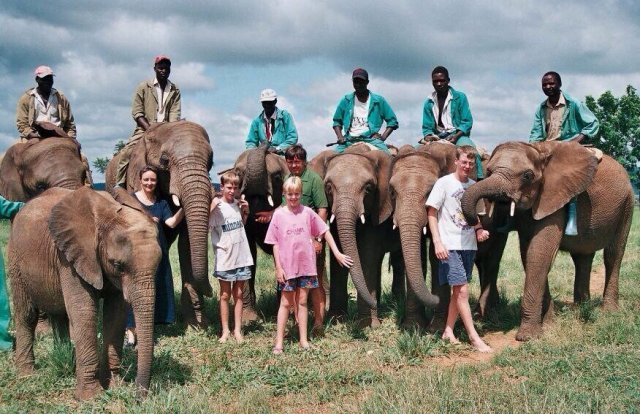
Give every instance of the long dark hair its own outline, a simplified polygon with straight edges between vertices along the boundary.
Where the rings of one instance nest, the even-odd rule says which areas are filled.
[[[143,174],[149,171],[154,172],[157,178],[158,176],[158,172],[157,168],[154,167],[149,165],[147,165],[140,169],[139,174],[139,178],[141,179]]]

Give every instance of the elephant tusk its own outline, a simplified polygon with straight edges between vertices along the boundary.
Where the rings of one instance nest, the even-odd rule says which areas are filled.
[[[515,201],[513,201],[511,202],[510,211],[510,216],[512,217],[514,216],[515,206]]]
[[[335,219],[335,215],[333,214],[332,214],[329,221],[331,223],[333,223]]]
[[[173,194],[171,194],[171,198],[173,203],[175,206],[180,207],[180,201],[177,195]]]
[[[274,203],[271,195],[268,195],[267,199],[270,206],[273,207],[274,205]]]
[[[423,235],[426,235],[427,233],[427,228],[425,225],[423,228]]]
[[[397,227],[395,223],[394,223],[392,227],[392,231],[393,229],[395,231]]]
[[[489,218],[492,218],[495,203],[494,202],[490,202],[490,205],[488,215]]]
[[[364,214],[361,214],[360,218],[363,225],[364,223],[365,225],[365,218]]]

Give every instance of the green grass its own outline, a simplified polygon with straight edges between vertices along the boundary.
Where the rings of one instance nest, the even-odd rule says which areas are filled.
[[[180,320],[173,326],[159,328],[149,398],[139,401],[132,383],[135,376],[135,354],[127,349],[123,363],[123,381],[92,401],[80,403],[73,400],[74,378],[71,352],[68,345],[55,343],[51,336],[40,337],[36,344],[36,373],[28,377],[17,376],[9,353],[0,354],[0,412],[158,412],[358,412],[379,413],[468,412],[639,412],[640,402],[640,224],[636,213],[623,264],[620,285],[620,310],[607,313],[600,308],[601,291],[580,307],[572,305],[573,267],[568,254],[560,253],[550,275],[550,284],[556,310],[554,323],[545,326],[544,338],[517,346],[510,339],[519,323],[519,306],[523,283],[523,273],[517,248],[517,236],[512,235],[503,259],[500,282],[501,301],[497,314],[476,324],[491,344],[504,339],[508,343],[491,357],[479,358],[468,345],[454,346],[444,343],[432,334],[401,330],[397,324],[404,311],[390,293],[390,277],[385,275],[381,309],[383,324],[377,329],[358,329],[353,322],[354,303],[350,304],[351,318],[344,323],[328,325],[325,338],[312,340],[314,348],[310,353],[299,350],[293,339],[285,344],[285,353],[277,358],[271,354],[272,339],[275,332],[272,258],[260,255],[258,275],[259,307],[266,320],[245,329],[245,344],[218,344],[216,336],[219,326],[216,299],[207,299],[206,312],[215,324],[205,332],[186,329]],[[0,245],[6,245],[7,222],[0,222]],[[602,254],[597,254],[593,273],[602,272]],[[179,278],[177,258],[171,250],[174,275]],[[479,294],[476,278],[472,284],[472,302]]]

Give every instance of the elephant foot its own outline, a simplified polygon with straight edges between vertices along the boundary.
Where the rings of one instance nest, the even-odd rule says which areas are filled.
[[[426,328],[428,323],[427,318],[423,315],[412,315],[404,318],[403,323],[402,321],[401,327],[406,330],[417,329],[422,330]]]
[[[246,325],[259,320],[259,317],[255,309],[247,307],[248,308],[243,308],[242,315],[242,319],[243,325]]]
[[[89,385],[77,386],[74,395],[75,398],[80,401],[92,399],[99,394],[102,393],[103,389],[98,382]]]
[[[444,331],[446,324],[446,319],[444,315],[439,315],[435,314],[430,323],[427,330],[431,333],[442,332]]]
[[[339,311],[333,310],[330,309],[327,314],[326,318],[331,321],[335,323],[344,323],[347,319],[347,313],[343,311]]]
[[[20,363],[16,362],[16,366],[19,376],[23,377],[26,376],[32,375],[35,371],[34,363],[33,362],[29,363]]]
[[[358,319],[357,323],[357,327],[360,329],[368,328],[368,327],[372,328],[376,328],[380,326],[381,326],[381,321],[376,317],[363,317]]]
[[[516,340],[524,342],[534,339],[539,339],[542,335],[542,329],[541,325],[530,325],[524,326],[523,324],[519,329],[516,335]]]
[[[602,308],[606,311],[617,311],[619,308],[619,303],[618,305],[617,301],[611,300],[604,300],[602,304]]]

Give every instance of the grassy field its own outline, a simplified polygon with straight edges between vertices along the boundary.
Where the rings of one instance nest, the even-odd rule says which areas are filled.
[[[10,353],[0,354],[0,412],[67,412],[72,409],[81,412],[317,412],[419,413],[430,412],[640,412],[640,220],[636,213],[622,268],[619,311],[607,314],[599,307],[603,283],[602,254],[597,254],[592,279],[593,300],[578,307],[572,305],[573,269],[569,255],[559,254],[550,276],[551,290],[556,306],[555,323],[546,326],[543,339],[520,344],[513,339],[519,320],[519,305],[524,276],[517,251],[517,236],[512,235],[503,260],[500,283],[503,304],[490,320],[476,323],[481,333],[498,352],[490,356],[478,355],[470,347],[445,344],[434,335],[400,330],[397,324],[402,315],[402,307],[390,294],[390,278],[385,276],[382,308],[383,324],[379,329],[358,330],[352,320],[327,326],[326,338],[312,340],[314,350],[301,352],[293,340],[285,344],[285,354],[276,357],[271,354],[275,305],[271,259],[263,256],[259,259],[259,307],[266,320],[245,330],[245,344],[218,344],[216,336],[219,326],[216,299],[207,300],[207,313],[215,323],[207,332],[186,329],[182,323],[158,329],[150,397],[141,401],[137,400],[132,381],[135,376],[135,353],[126,349],[124,382],[89,402],[80,403],[73,400],[74,378],[70,347],[54,346],[51,336],[41,336],[36,344],[36,375],[17,377]],[[6,245],[7,223],[1,222],[0,245]],[[473,279],[472,300],[478,295],[477,279]],[[174,274],[179,281],[178,266],[174,265]],[[178,262],[172,250],[173,264]]]

